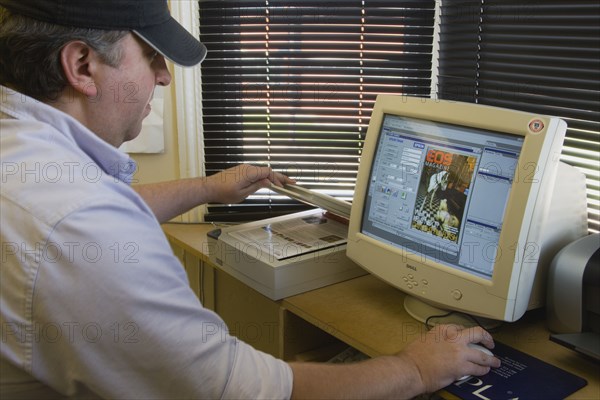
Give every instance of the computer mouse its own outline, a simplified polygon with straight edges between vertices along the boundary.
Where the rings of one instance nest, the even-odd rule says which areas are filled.
[[[476,349],[491,356],[495,355],[489,350],[489,349],[484,346],[477,344],[473,343],[469,343],[468,346],[469,347],[473,349]],[[456,380],[458,381],[462,381],[471,378],[471,375],[466,375]]]
[[[485,346],[473,343],[469,343],[468,346],[468,347],[479,350],[491,356],[495,355],[486,347]]]

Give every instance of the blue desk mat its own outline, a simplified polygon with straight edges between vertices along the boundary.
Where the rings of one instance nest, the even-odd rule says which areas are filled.
[[[502,364],[499,368],[491,370],[488,374],[478,377],[472,377],[454,383],[448,386],[443,390],[461,399],[470,400],[495,399],[517,399],[521,400],[534,399],[550,400],[555,399],[563,399],[578,390],[587,385],[587,380],[506,345],[497,342],[492,352],[501,360]]]

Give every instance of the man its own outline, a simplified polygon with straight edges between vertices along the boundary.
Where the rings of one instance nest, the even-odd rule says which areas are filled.
[[[171,79],[164,58],[187,67],[202,61],[207,50],[170,17],[165,0],[0,0],[0,119],[2,170],[1,205],[1,304],[2,332],[0,398],[39,398],[73,397],[93,398],[319,398],[352,397],[364,398],[409,397],[439,389],[466,374],[480,375],[499,365],[499,360],[467,347],[472,341],[493,348],[493,338],[480,328],[465,330],[449,326],[438,327],[406,347],[403,352],[348,365],[287,363],[260,352],[228,335],[224,324],[218,316],[203,307],[190,289],[183,269],[173,254],[158,224],[203,202],[237,202],[260,187],[292,181],[269,169],[244,165],[211,177],[141,186],[135,192],[128,184],[135,168],[130,159],[115,148],[138,135],[156,85],[168,85]],[[130,96],[114,97],[113,91],[126,88]]]

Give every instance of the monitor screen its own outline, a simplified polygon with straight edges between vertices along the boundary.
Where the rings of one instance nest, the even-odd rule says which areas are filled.
[[[366,235],[399,247],[406,248],[432,258],[443,264],[491,280],[503,220],[523,141],[523,137],[443,123],[385,114],[381,126],[374,159],[372,163],[361,230]]]
[[[476,104],[401,96],[379,95],[374,106],[361,157],[349,223],[347,256],[369,272],[407,293],[404,308],[419,320],[424,312],[411,310],[422,306],[427,313],[450,310],[494,320],[513,321],[521,317],[528,307],[539,259],[543,224],[548,215],[567,123],[557,118]]]

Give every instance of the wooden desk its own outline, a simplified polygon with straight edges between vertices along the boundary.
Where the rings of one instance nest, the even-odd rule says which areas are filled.
[[[296,359],[298,353],[308,352],[318,346],[330,346],[335,338],[371,356],[394,353],[399,351],[425,329],[424,325],[409,316],[402,306],[405,294],[370,275],[357,278],[287,298],[278,302],[269,299],[219,270],[210,263],[207,256],[206,233],[212,229],[212,225],[191,225],[167,224],[163,227],[176,252],[182,258],[193,286],[197,285],[200,299],[210,297],[205,306],[215,309],[230,327],[251,324],[256,327],[269,325],[272,329],[269,335],[259,335],[268,342],[251,340],[258,336],[244,337],[244,329],[238,329],[243,339],[261,349],[286,360]],[[588,381],[588,385],[569,398],[600,400],[600,365],[568,349],[549,341],[549,332],[545,327],[543,310],[526,313],[517,323],[505,324],[493,336],[497,340],[584,378]],[[212,274],[207,274],[195,285],[195,269],[213,268]],[[190,258],[200,261],[201,267],[195,267]],[[206,275],[216,278],[210,285]]]

